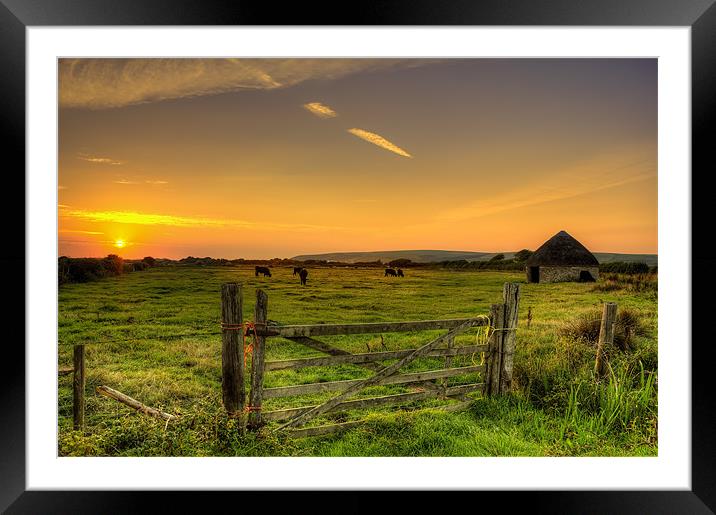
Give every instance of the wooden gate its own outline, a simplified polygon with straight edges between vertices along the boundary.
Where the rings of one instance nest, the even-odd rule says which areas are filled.
[[[354,426],[362,420],[298,429],[323,414],[394,404],[403,404],[433,398],[456,400],[442,409],[453,410],[462,408],[473,402],[466,395],[477,391],[490,396],[511,390],[512,370],[520,286],[509,282],[504,285],[502,304],[492,304],[490,314],[471,318],[380,323],[287,325],[267,322],[268,295],[257,289],[254,322],[243,323],[241,286],[233,282],[222,286],[222,317],[223,339],[222,364],[222,388],[225,407],[230,416],[246,418],[250,429],[256,429],[269,422],[280,422],[275,430],[290,430],[294,436],[314,436]],[[324,336],[408,332],[446,329],[447,332],[417,348],[353,354],[317,339]],[[351,364],[373,370],[374,374],[367,378],[264,388],[264,377],[266,372],[307,367],[340,365]],[[281,337],[327,354],[327,356],[273,361],[265,361],[267,338]],[[264,399],[334,391],[341,393],[320,404],[268,411],[261,410]],[[367,387],[389,384],[413,384],[420,387],[419,391],[374,397],[350,399]],[[444,357],[443,368],[401,374],[400,369],[422,357]],[[456,345],[455,337],[474,327],[483,327],[488,331],[486,342],[473,345]],[[480,353],[480,364],[453,368],[452,359],[457,356]],[[481,382],[448,386],[447,378],[480,373]],[[245,403],[244,372],[245,352],[252,355],[249,398]],[[390,365],[382,362],[396,360]]]

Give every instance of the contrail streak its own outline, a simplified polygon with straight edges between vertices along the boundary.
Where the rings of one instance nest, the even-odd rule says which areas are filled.
[[[410,154],[396,145],[387,140],[378,134],[356,128],[348,129],[348,132],[358,137],[385,149],[405,157],[412,158]]]

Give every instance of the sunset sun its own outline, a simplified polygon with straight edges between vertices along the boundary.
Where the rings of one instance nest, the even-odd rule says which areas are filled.
[[[114,246],[118,248],[123,248],[127,245],[126,244],[125,240],[122,239],[118,239],[114,242]]]

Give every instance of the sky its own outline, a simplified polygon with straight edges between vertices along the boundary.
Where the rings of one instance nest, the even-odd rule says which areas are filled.
[[[428,249],[500,252],[536,248],[560,230],[565,230],[594,252],[657,253],[657,59],[60,59],[59,68],[58,255],[90,257],[115,253],[125,258],[206,256],[229,258],[282,258],[323,252]]]

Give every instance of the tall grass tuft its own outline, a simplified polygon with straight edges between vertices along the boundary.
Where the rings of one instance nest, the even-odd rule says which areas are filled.
[[[627,308],[620,308],[617,313],[614,329],[614,345],[619,349],[623,351],[628,350],[632,347],[632,340],[634,336],[643,336],[647,334],[647,330],[642,321],[639,313],[634,310]],[[596,344],[599,336],[601,321],[601,311],[595,310],[568,321],[564,323],[560,330],[560,334],[565,337],[575,340],[580,340],[592,344]]]
[[[593,380],[579,381],[571,386],[563,419],[563,432],[575,427],[584,427],[593,433],[602,436],[640,429],[648,434],[650,428],[655,427],[657,414],[657,396],[656,373],[646,371],[643,365],[639,363],[639,371],[634,371],[632,366],[622,363],[613,368],[610,364],[608,379],[601,381]]]

